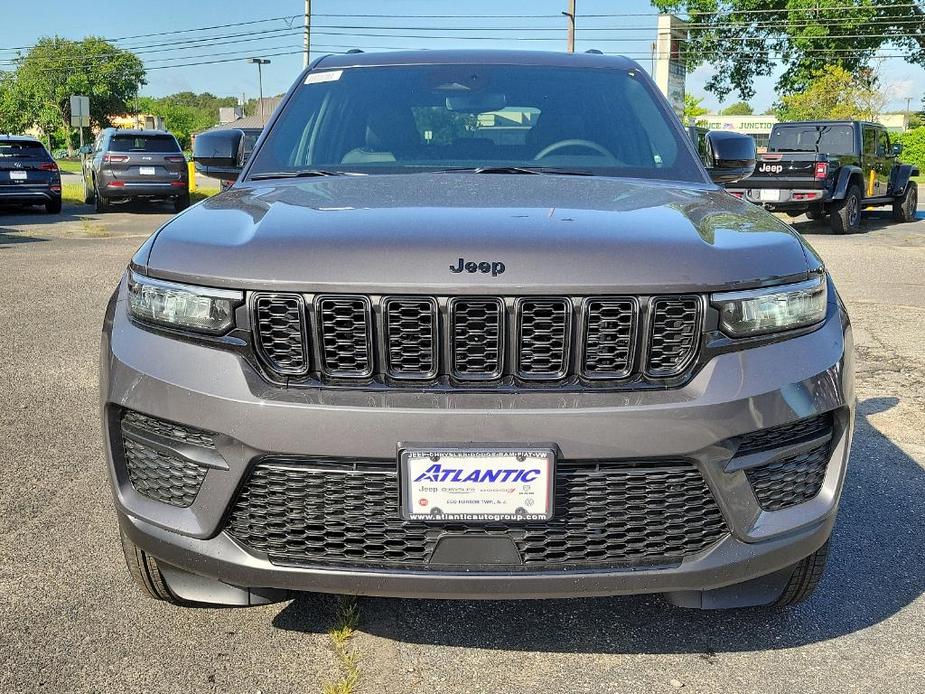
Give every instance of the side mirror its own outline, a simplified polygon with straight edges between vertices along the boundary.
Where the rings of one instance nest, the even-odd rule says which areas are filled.
[[[750,136],[735,132],[721,131],[709,131],[705,136],[707,171],[714,182],[723,184],[738,181],[751,175],[755,168],[757,156],[755,140]]]
[[[892,143],[892,147],[891,151],[893,156],[900,156],[903,151],[903,147],[902,143]]]
[[[242,155],[244,136],[244,132],[238,129],[227,129],[202,133],[196,136],[193,143],[193,160],[197,171],[203,175],[221,180],[230,181],[236,180],[241,172],[243,160]]]

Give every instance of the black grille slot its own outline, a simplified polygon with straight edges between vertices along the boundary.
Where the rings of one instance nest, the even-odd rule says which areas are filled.
[[[826,472],[830,453],[830,445],[826,443],[805,453],[780,460],[770,464],[745,470],[746,475],[762,510],[775,511],[785,509],[813,499],[820,492]]]
[[[777,448],[803,440],[825,435],[831,435],[833,431],[832,413],[828,413],[804,419],[791,423],[749,433],[740,437],[736,455]]]
[[[148,432],[175,440],[179,442],[206,448],[214,449],[214,433],[146,415],[132,410],[126,410],[123,415],[122,420],[123,425],[128,425],[143,432]]]
[[[389,375],[398,378],[435,378],[438,368],[437,345],[437,304],[432,298],[390,298],[385,301],[384,316],[385,322],[387,367]]]
[[[571,302],[565,299],[523,299],[518,304],[517,314],[519,321],[518,374],[524,378],[551,379],[563,378],[567,373],[569,366],[569,348],[571,317]]]
[[[251,549],[267,553],[271,561],[282,564],[333,565],[426,569],[437,540],[445,533],[511,537],[521,555],[524,571],[579,567],[598,568],[675,563],[716,543],[727,531],[723,518],[700,472],[684,461],[652,463],[560,463],[556,472],[555,517],[547,522],[474,526],[462,524],[429,524],[401,519],[399,513],[398,482],[394,464],[359,463],[352,465],[339,461],[266,461],[256,465],[231,510],[226,530]],[[495,569],[511,570],[510,565]]]
[[[588,300],[585,304],[583,370],[584,375],[591,378],[623,378],[630,374],[633,364],[633,354],[635,343],[636,324],[638,312],[635,300],[626,298]]]
[[[498,299],[457,299],[451,302],[451,366],[452,374],[461,379],[488,380],[500,377],[502,370],[502,362],[504,315],[502,302]]]
[[[362,296],[341,296],[337,297],[323,297],[318,300],[318,310],[321,339],[322,369],[327,375],[338,377],[364,377],[372,374],[372,360],[370,306],[368,299]]]
[[[695,296],[683,296],[679,297],[655,297],[651,303],[651,323],[649,347],[646,370],[650,375],[666,377],[679,374],[690,364],[696,352],[700,336],[700,298]]]
[[[178,507],[187,507],[192,504],[202,484],[206,472],[205,468],[179,457],[168,455],[128,438],[123,438],[123,447],[128,475],[133,486],[141,495]]]
[[[270,368],[281,374],[301,374],[307,372],[308,368],[304,303],[302,297],[297,294],[260,294],[254,298],[254,313],[256,329],[256,342],[261,353]]]

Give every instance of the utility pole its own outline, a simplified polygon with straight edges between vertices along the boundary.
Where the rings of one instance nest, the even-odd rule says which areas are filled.
[[[311,0],[305,0],[304,16],[303,49],[303,68],[308,67],[310,60],[310,40],[311,18]]]
[[[256,64],[258,68],[259,101],[259,110],[261,117],[264,117],[264,108],[262,82],[262,66],[271,63],[271,60],[262,58],[252,57],[247,59],[248,63]]]
[[[575,34],[576,12],[576,0],[569,0],[568,8],[568,12],[561,13],[569,19],[567,42],[567,51],[574,54],[575,48]]]

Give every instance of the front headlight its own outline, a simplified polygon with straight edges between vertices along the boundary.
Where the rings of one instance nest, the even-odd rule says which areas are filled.
[[[720,311],[720,326],[723,332],[732,337],[744,337],[788,330],[808,326],[822,321],[825,317],[827,304],[827,285],[825,276],[821,275],[810,280],[798,283],[745,291],[714,294],[711,298],[712,304]]]
[[[210,334],[224,334],[234,325],[234,310],[243,300],[243,292],[194,286],[148,278],[130,270],[128,283],[129,295],[129,308],[131,315],[142,321],[179,329]]]

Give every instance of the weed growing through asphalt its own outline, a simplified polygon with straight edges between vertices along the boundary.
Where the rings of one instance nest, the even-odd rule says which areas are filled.
[[[358,665],[359,655],[351,646],[351,641],[354,635],[359,619],[359,612],[355,596],[344,596],[341,600],[337,613],[335,626],[329,631],[329,636],[340,667],[340,678],[334,682],[326,683],[323,690],[324,694],[351,694],[355,692],[360,676]]]

